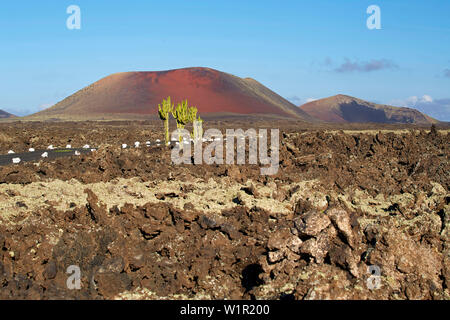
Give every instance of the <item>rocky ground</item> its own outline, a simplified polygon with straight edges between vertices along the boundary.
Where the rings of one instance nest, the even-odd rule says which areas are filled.
[[[88,155],[0,167],[0,298],[11,299],[450,299],[450,262],[449,239],[450,188],[449,130],[357,130],[307,129],[284,126],[280,138],[280,169],[275,176],[261,176],[259,165],[175,165],[171,163],[170,151],[167,147],[121,149],[120,144],[162,138],[160,123],[93,123],[37,123],[0,124],[0,150],[24,151],[31,147],[44,148],[50,144],[81,146],[88,143],[99,149]],[[81,290],[67,288],[67,267],[77,265],[81,272]],[[223,128],[245,124],[220,122],[213,125]]]

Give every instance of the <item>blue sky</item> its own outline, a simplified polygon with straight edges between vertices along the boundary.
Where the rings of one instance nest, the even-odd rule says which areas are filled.
[[[153,71],[195,66],[210,67],[242,77],[252,77],[296,104],[341,93],[376,102],[416,107],[442,120],[450,120],[450,0],[415,1],[411,0],[344,0],[286,1],[215,0],[151,1],[56,0],[24,1],[3,2],[0,9],[0,108],[19,115],[29,114],[51,105],[91,83],[112,73],[126,71]],[[78,5],[81,9],[81,30],[69,30],[66,26],[67,15],[66,10],[69,5]],[[367,7],[374,4],[381,8],[381,30],[369,30],[366,25]]]

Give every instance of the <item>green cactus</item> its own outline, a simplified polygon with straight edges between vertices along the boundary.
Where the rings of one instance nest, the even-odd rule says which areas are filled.
[[[189,107],[189,121],[192,122],[196,120],[197,113],[198,111],[196,107],[192,106],[193,107]]]
[[[198,135],[200,139],[203,138],[203,119],[200,118],[200,115],[197,121],[200,122]]]
[[[177,107],[172,110],[172,115],[176,120],[177,124],[177,128],[180,130],[185,128],[188,123],[193,123],[193,132],[190,134],[193,139],[196,133],[201,137],[203,134],[202,129],[200,123],[200,128],[199,132],[195,132],[196,130],[195,126],[195,122],[199,122],[201,123],[204,121],[199,116],[198,120],[197,117],[198,110],[195,106],[189,107],[188,105],[188,100],[181,101],[183,102],[177,104]],[[180,144],[182,141],[182,137],[180,132],[179,136]]]
[[[158,106],[160,119],[164,121],[165,137],[165,144],[167,145],[169,142],[169,122],[170,114],[173,113],[174,106],[171,102],[171,100],[170,95],[165,101],[163,98],[162,106],[159,104]]]
[[[191,118],[190,119],[191,115],[188,107],[188,103],[187,100],[180,102],[177,106],[173,111],[172,114],[173,116],[176,120],[178,129],[184,129],[185,125],[189,123]],[[182,141],[182,137],[180,132],[179,136],[180,144]]]
[[[194,140],[197,140],[202,138],[203,136],[203,130],[202,125],[203,121],[200,116],[195,120],[194,118],[193,124],[194,128],[193,129],[193,134],[192,136]]]
[[[193,125],[193,130],[191,134],[191,137],[194,138],[194,125],[196,120],[197,114],[198,111],[196,107],[193,106],[189,108],[189,123],[190,121]]]

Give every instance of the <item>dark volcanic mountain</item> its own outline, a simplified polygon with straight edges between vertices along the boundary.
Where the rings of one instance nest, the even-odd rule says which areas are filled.
[[[11,118],[16,116],[14,115],[13,115],[5,111],[1,110],[0,111],[0,119],[7,118]]]
[[[438,123],[439,121],[424,114],[415,109],[402,107],[397,107],[386,105],[382,105],[369,102],[349,96],[343,95],[338,95],[313,101],[299,107],[311,116],[327,122],[342,123],[348,123],[357,122],[362,123],[366,122],[385,123],[398,123],[427,124]]]
[[[187,68],[167,71],[153,72],[129,72],[113,74],[102,79],[68,97],[50,108],[33,115],[31,117],[70,119],[80,117],[85,119],[114,116],[126,117],[132,115],[137,116],[157,114],[157,105],[169,95],[175,103],[187,98],[189,103],[197,107],[202,116],[210,114],[273,115],[280,117],[286,117],[314,121],[311,117],[291,103],[255,80],[248,78],[241,78],[209,68]]]

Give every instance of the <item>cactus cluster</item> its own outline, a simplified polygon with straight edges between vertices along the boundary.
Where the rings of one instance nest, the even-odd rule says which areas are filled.
[[[169,142],[169,120],[171,113],[177,123],[177,127],[179,130],[184,129],[187,124],[192,122],[193,123],[197,121],[202,122],[201,118],[196,119],[198,110],[195,106],[189,107],[187,99],[178,104],[176,108],[174,108],[174,104],[172,104],[170,96],[166,99],[163,99],[162,105],[160,104],[158,105],[159,115],[160,119],[164,121],[165,137],[166,146]],[[182,142],[181,132],[179,138]],[[202,132],[202,130],[199,131]]]

